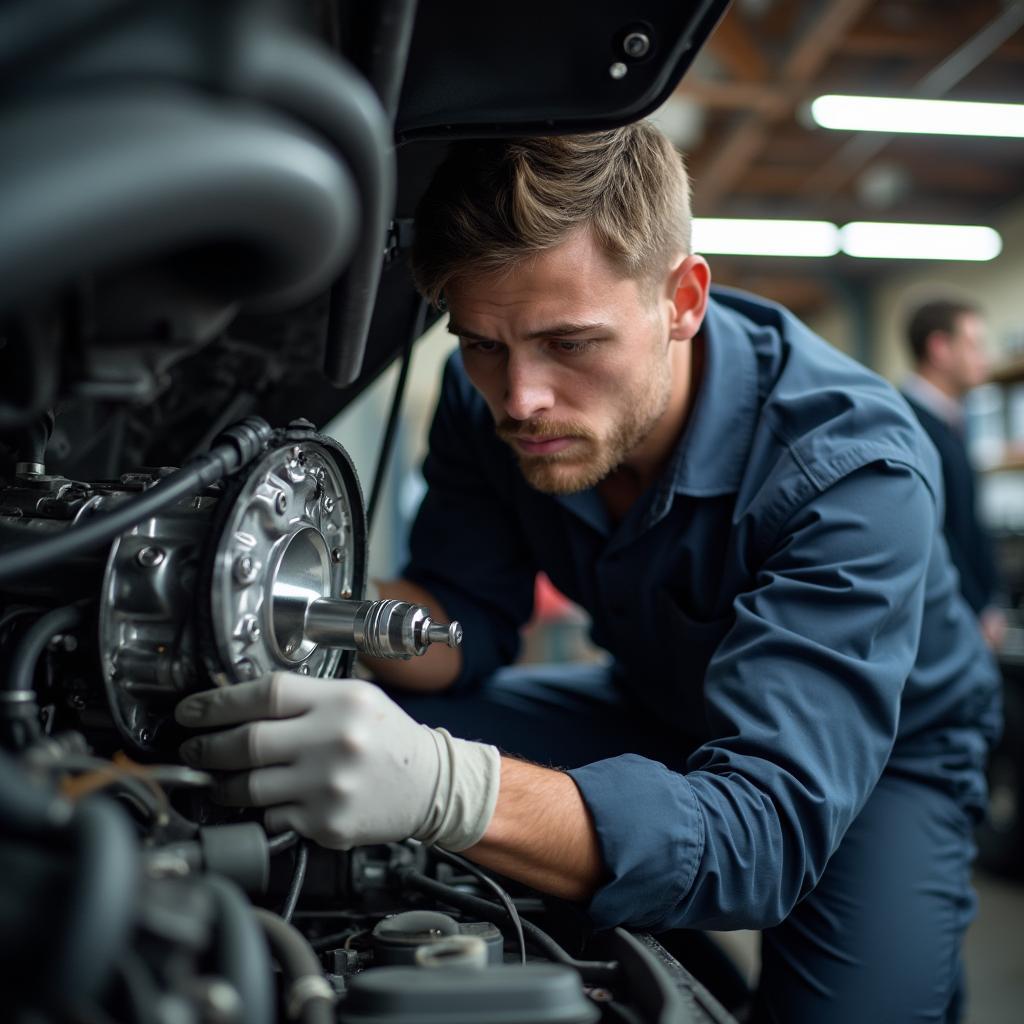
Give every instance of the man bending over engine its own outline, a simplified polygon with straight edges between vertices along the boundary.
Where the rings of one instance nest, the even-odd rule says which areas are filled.
[[[580,902],[596,926],[763,930],[758,1019],[789,1022],[942,1021],[957,1019],[960,942],[975,905],[969,881],[972,825],[985,804],[984,759],[998,726],[997,676],[972,614],[959,595],[942,534],[943,497],[938,457],[903,400],[881,379],[829,347],[780,306],[711,285],[707,261],[689,250],[688,182],[679,157],[654,127],[638,124],[601,134],[456,145],[421,204],[413,262],[418,286],[432,302],[446,305],[460,346],[447,365],[424,471],[429,489],[413,529],[409,565],[381,594],[420,602],[466,627],[462,651],[435,648],[421,660],[373,665],[401,705],[372,683],[278,675],[186,699],[177,712],[182,724],[223,728],[182,748],[189,763],[223,771],[222,800],[265,807],[270,829],[293,828],[332,848],[418,836],[559,897]],[[591,615],[593,639],[612,655],[609,666],[511,668],[539,569]]]

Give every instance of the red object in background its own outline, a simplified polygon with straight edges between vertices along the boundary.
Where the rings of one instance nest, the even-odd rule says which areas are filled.
[[[545,573],[537,573],[535,584],[533,621],[543,623],[557,622],[573,618],[576,606],[554,586]]]

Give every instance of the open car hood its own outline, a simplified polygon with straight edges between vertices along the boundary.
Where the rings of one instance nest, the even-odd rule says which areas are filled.
[[[339,389],[321,375],[311,371],[294,392],[280,393],[266,412],[280,421],[302,405],[308,416],[321,423],[349,403],[397,356],[416,320],[417,302],[406,265],[404,244],[412,239],[408,230],[418,201],[450,142],[457,139],[553,134],[602,130],[634,121],[654,111],[671,95],[727,7],[729,0],[658,0],[640,5],[628,0],[556,3],[540,0],[500,5],[480,4],[470,0],[451,0],[445,3],[421,3],[417,9],[394,123],[398,187],[393,219],[396,245],[384,267],[367,340],[356,378]]]
[[[595,0],[568,3],[528,0],[506,5],[402,0],[211,5],[200,0],[109,1],[92,6],[64,0],[42,6],[22,0],[0,10],[0,221],[0,323],[18,321],[41,337],[57,321],[36,403],[40,410],[61,402],[67,437],[90,435],[90,452],[70,441],[60,469],[90,476],[123,462],[178,464],[241,415],[258,414],[277,424],[304,416],[320,426],[343,409],[430,323],[410,280],[406,259],[415,207],[452,139],[601,130],[641,118],[668,98],[727,5],[727,0]],[[0,366],[14,384],[19,367]]]

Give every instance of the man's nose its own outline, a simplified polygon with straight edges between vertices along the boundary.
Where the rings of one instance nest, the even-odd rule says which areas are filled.
[[[504,404],[504,411],[510,418],[521,421],[526,421],[551,409],[554,405],[554,391],[545,368],[539,365],[536,360],[513,353],[508,358]]]

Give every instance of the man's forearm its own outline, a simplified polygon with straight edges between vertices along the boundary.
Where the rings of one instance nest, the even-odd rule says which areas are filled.
[[[588,809],[574,781],[564,773],[503,756],[501,767],[501,782],[495,813],[482,840],[463,853],[478,863],[549,894],[573,901],[587,901],[600,885],[604,870],[595,829]]]

